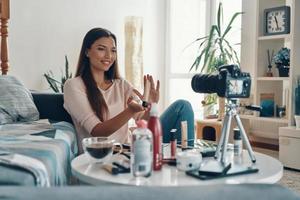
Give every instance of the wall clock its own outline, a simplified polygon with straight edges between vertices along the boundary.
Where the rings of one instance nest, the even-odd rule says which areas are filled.
[[[265,9],[264,12],[263,21],[264,19],[264,35],[269,35],[286,34],[290,33],[290,7],[288,6],[280,6],[282,7],[277,7]]]

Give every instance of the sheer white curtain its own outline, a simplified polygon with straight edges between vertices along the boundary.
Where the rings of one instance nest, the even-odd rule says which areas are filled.
[[[193,45],[186,47],[197,38],[205,36],[207,33],[207,28],[210,23],[210,5],[209,0],[168,0],[167,3],[167,46],[166,53],[167,57],[166,83],[166,92],[165,97],[166,101],[166,105],[168,105],[177,99],[185,99],[191,102],[192,105],[195,112],[195,118],[200,118],[202,110],[201,101],[204,95],[193,92],[191,86],[191,79],[195,71],[189,71],[190,68],[197,54],[197,45]]]

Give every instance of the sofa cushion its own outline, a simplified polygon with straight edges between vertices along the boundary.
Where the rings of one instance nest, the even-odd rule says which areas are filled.
[[[22,121],[33,121],[39,119],[39,113],[33,101],[32,95],[29,90],[25,88],[23,84],[16,78],[12,76],[5,75],[1,75],[0,78],[0,124],[11,123]]]

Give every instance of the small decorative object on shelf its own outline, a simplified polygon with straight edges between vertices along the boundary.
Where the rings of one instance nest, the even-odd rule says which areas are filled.
[[[260,117],[273,117],[274,115],[274,108],[275,108],[274,104],[275,94],[273,93],[261,93],[260,96],[260,101],[261,101],[260,105],[262,109],[261,109],[260,113]]]
[[[268,68],[266,74],[267,77],[273,77],[272,68],[272,63],[274,54],[274,50],[273,49],[271,54],[270,56],[270,51],[268,48],[267,52],[268,60]]]
[[[299,75],[297,82],[297,84],[295,88],[295,115],[300,115],[300,77]]]
[[[276,105],[276,117],[282,118],[285,117],[286,113],[286,106],[282,106]]]
[[[275,64],[278,69],[280,78],[281,77],[289,77],[290,61],[290,49],[285,47],[283,47],[277,52],[273,58]]]

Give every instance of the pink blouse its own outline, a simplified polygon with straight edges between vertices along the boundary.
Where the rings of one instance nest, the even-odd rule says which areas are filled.
[[[66,81],[64,85],[64,107],[71,116],[75,126],[77,133],[77,138],[79,150],[80,154],[83,152],[81,142],[83,138],[87,137],[91,137],[91,132],[96,125],[101,122],[92,109],[90,105],[87,97],[86,88],[83,81],[81,77],[75,77]],[[100,90],[107,104],[108,108],[108,112],[106,118],[103,120],[108,120],[114,117],[124,110],[127,106],[127,102],[128,98],[132,95],[133,88],[130,83],[123,79],[115,79],[110,87],[106,90]],[[108,137],[111,139],[114,139],[118,142],[124,143],[128,137],[128,122],[118,130]]]

